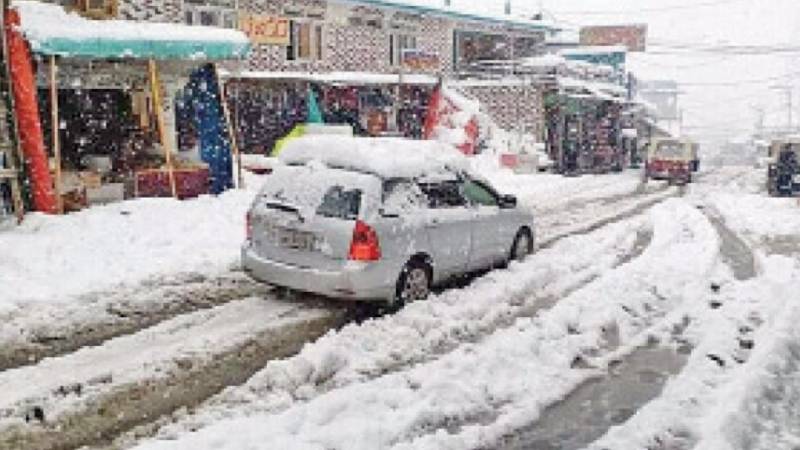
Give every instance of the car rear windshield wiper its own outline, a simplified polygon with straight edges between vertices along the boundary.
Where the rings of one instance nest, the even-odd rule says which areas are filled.
[[[280,202],[272,201],[268,201],[265,205],[267,208],[295,214],[304,222],[305,218],[302,214],[299,207],[289,204]]]

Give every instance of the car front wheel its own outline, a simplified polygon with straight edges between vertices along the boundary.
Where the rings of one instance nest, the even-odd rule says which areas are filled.
[[[534,242],[531,233],[526,229],[521,229],[517,234],[513,243],[510,257],[511,261],[523,261],[528,256],[533,253]]]

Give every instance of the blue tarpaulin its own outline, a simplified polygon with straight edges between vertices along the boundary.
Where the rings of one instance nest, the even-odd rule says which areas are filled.
[[[234,187],[231,151],[231,144],[224,117],[217,76],[212,64],[206,64],[192,73],[190,81],[185,90],[185,105],[190,108],[198,131],[201,159],[208,164],[210,173],[210,193],[219,194]]]

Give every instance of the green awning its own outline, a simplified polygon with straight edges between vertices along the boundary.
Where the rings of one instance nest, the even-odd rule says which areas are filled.
[[[34,53],[67,57],[105,59],[128,58],[169,60],[214,60],[237,59],[245,57],[250,49],[250,41],[244,33],[238,30],[199,26],[191,26],[175,23],[161,23],[120,20],[91,20],[69,12],[57,5],[25,0],[17,0],[11,6],[19,12],[21,21],[20,30],[29,42]]]
[[[81,57],[102,59],[111,58],[125,58],[171,60],[222,60],[243,58],[249,52],[249,44],[243,44],[227,42],[202,42],[155,40],[113,40],[105,39],[77,40],[66,38],[51,38],[41,41],[31,42],[32,49],[35,53],[71,57]]]

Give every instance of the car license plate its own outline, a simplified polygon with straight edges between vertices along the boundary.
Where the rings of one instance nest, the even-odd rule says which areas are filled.
[[[316,238],[312,233],[299,231],[273,225],[266,227],[265,234],[266,240],[275,245],[280,247],[298,250],[311,251],[315,250],[316,246]]]

